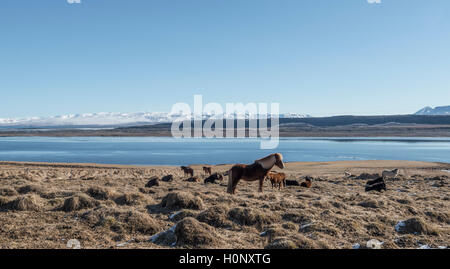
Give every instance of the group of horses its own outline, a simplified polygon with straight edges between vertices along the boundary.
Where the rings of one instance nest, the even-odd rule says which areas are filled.
[[[194,171],[191,167],[181,166],[181,170],[183,171],[185,176],[188,176],[193,177],[194,175]],[[212,168],[210,167],[203,167],[203,171],[205,175],[207,175],[211,176],[212,174]]]
[[[277,186],[280,188],[286,185],[285,181],[286,177],[284,173],[280,173],[270,172],[272,168],[276,166],[282,170],[285,166],[283,162],[283,157],[281,153],[274,153],[264,158],[256,160],[253,164],[248,165],[244,164],[237,164],[232,167],[228,172],[229,179],[228,183],[227,192],[231,194],[235,193],[237,184],[241,179],[247,181],[259,181],[259,192],[263,192],[263,187],[264,181],[267,177],[272,183],[272,187]],[[185,176],[194,176],[194,171],[191,167],[181,166],[181,170],[183,170]],[[203,167],[204,174],[211,176],[212,172],[211,167]]]
[[[235,194],[237,185],[240,180],[251,181],[259,181],[259,192],[263,191],[264,180],[267,179],[272,183],[272,188],[277,187],[280,189],[286,186],[286,176],[284,173],[276,172],[270,172],[275,166],[281,169],[285,169],[285,165],[283,161],[283,155],[280,153],[275,153],[260,159],[256,160],[251,164],[236,164],[224,175],[228,174],[229,179],[228,181],[227,192],[231,194]],[[391,171],[383,171],[382,178],[368,183],[370,186],[366,188],[366,191],[375,190],[381,191],[382,190],[387,190],[383,179],[389,177],[397,177],[399,173],[398,168]],[[305,181],[298,185],[306,188],[310,188],[313,180],[309,177],[306,177]],[[194,176],[194,170],[190,167],[180,166],[186,175]],[[212,171],[211,167],[203,167],[204,174],[208,175],[212,178]],[[219,175],[218,179],[220,180],[224,177],[217,173],[213,175]]]

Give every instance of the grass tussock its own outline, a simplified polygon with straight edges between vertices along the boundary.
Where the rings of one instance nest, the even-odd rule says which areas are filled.
[[[121,205],[125,205],[132,206],[144,204],[149,202],[147,198],[143,195],[139,193],[128,193],[121,195],[115,199],[116,204]]]
[[[14,189],[10,187],[6,187],[4,188],[0,188],[0,196],[14,196],[18,195],[18,192]]]
[[[88,196],[84,194],[80,194],[76,195],[66,199],[61,209],[67,212],[76,211],[84,209],[92,208],[99,205],[99,202]]]
[[[240,225],[252,226],[255,225],[261,227],[266,224],[271,224],[278,220],[279,220],[278,216],[270,211],[262,211],[257,209],[249,208],[238,207],[229,211],[229,219]]]
[[[209,247],[218,246],[220,242],[218,235],[213,231],[211,227],[205,224],[200,222],[193,218],[185,218],[176,225],[175,232],[176,237],[178,246],[199,247],[205,248]]]
[[[43,208],[43,203],[40,198],[39,196],[32,194],[33,195],[28,195],[19,197],[12,201],[11,204],[11,208],[12,210],[21,211],[41,211]]]
[[[197,219],[201,222],[205,223],[214,227],[221,228],[228,227],[232,226],[232,223],[228,220],[228,216],[229,208],[225,206],[213,206],[202,212],[198,215]]]
[[[161,203],[161,207],[166,207],[172,209],[188,209],[201,210],[205,208],[205,206],[202,199],[193,195],[193,194],[187,192],[175,191],[177,192],[172,192],[166,195],[163,199]]]
[[[115,194],[116,193],[109,188],[97,186],[92,186],[94,187],[90,187],[86,192],[88,195],[95,199],[100,200],[107,200],[112,198]]]

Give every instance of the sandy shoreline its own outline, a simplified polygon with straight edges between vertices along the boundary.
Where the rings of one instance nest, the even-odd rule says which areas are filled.
[[[226,194],[226,180],[217,184],[204,184],[200,165],[192,165],[200,182],[189,182],[177,166],[141,166],[94,164],[10,162],[0,162],[0,248],[66,248],[67,240],[78,239],[82,248],[263,248],[267,247],[284,248],[351,248],[356,244],[363,246],[370,238],[383,242],[383,248],[418,248],[424,245],[435,247],[450,246],[449,193],[450,164],[406,161],[340,161],[336,162],[303,162],[287,163],[284,171],[289,179],[301,182],[305,176],[314,177],[313,186],[309,189],[293,186],[280,190],[272,189],[266,181],[264,193],[257,193],[257,182],[239,182],[236,196]],[[399,179],[387,179],[388,192],[364,192],[364,186],[367,180],[356,177],[364,173],[380,173],[385,169],[400,168]],[[415,231],[396,231],[395,227],[400,221],[415,219]],[[222,173],[228,170],[230,165],[212,166],[214,172]],[[151,187],[147,184],[151,178],[159,178],[159,185]],[[168,175],[173,175],[173,181],[167,182],[160,179]],[[175,232],[160,233],[168,230],[172,227]],[[348,177],[346,171],[354,176]]]

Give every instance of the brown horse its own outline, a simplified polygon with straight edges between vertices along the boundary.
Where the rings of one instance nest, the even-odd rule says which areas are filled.
[[[312,184],[312,180],[311,178],[307,176],[305,179],[305,181],[300,184],[301,187],[310,188]]]
[[[210,177],[212,175],[212,171],[211,167],[203,167],[203,170],[206,176],[207,175],[209,174]]]
[[[193,169],[189,167],[181,166],[181,168],[183,171],[186,177],[187,176],[193,177],[194,175],[194,171]]]
[[[273,172],[269,172],[266,178],[270,180],[272,185],[272,189],[278,186],[278,188],[280,191],[282,187],[286,187],[286,175],[283,173]]]
[[[263,186],[264,180],[269,172],[275,165],[281,169],[285,167],[282,154],[276,153],[268,156],[264,158],[257,160],[251,165],[239,164],[234,165],[229,171],[228,174],[229,178],[227,192],[234,195],[238,182],[242,179],[248,181],[254,181],[259,180],[259,192],[263,192]]]

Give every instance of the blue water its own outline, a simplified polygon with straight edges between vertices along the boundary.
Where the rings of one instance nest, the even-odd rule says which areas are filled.
[[[217,164],[232,163],[249,163],[254,160],[274,152],[282,152],[287,162],[300,161],[370,160],[408,160],[450,163],[450,138],[318,138],[281,138],[279,147],[275,150],[260,150],[260,140],[254,139],[183,139],[146,137],[142,138],[128,137],[66,137],[62,138],[44,137],[0,137],[0,161],[64,162],[118,164],[155,165]]]

